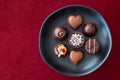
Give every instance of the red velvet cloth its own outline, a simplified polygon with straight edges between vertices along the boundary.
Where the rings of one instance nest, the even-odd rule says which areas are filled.
[[[0,80],[120,80],[120,54],[119,50],[120,40],[119,41],[120,33],[120,28],[119,23],[120,25],[120,1],[118,0],[0,0]],[[46,64],[42,59],[39,52],[38,43],[39,32],[43,21],[48,15],[57,9],[58,9],[64,6],[70,5],[73,4],[80,4],[85,5],[91,7],[95,9],[103,15],[109,26],[112,34],[113,44],[112,50],[110,55],[108,59],[106,61],[99,69],[92,73],[86,76],[74,78],[75,77],[70,77],[62,75],[56,72],[46,65]]]

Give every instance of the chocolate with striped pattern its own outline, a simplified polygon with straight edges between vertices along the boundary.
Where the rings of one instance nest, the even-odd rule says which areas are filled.
[[[89,38],[85,45],[85,49],[89,54],[93,54],[97,53],[100,47],[100,46],[97,40],[95,39],[93,39]]]

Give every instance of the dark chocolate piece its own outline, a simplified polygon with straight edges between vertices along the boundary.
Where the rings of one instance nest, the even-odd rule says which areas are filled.
[[[60,40],[64,39],[67,33],[67,29],[63,26],[59,26],[55,28],[53,34],[56,39]]]
[[[100,46],[97,40],[95,39],[90,39],[86,42],[85,46],[85,50],[90,54],[94,54],[97,53],[100,47]]]
[[[88,23],[84,25],[83,28],[83,32],[85,35],[90,37],[95,35],[97,31],[97,28],[95,24],[91,23]]]

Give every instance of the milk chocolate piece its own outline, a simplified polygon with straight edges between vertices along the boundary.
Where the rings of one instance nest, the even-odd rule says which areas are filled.
[[[68,17],[68,22],[71,27],[75,30],[82,24],[83,20],[81,16],[79,15],[72,15]]]
[[[77,65],[83,58],[83,52],[79,50],[75,51],[76,50],[72,50],[70,53],[70,54],[69,58],[71,62],[75,65]]]
[[[97,40],[95,39],[90,39],[86,42],[85,46],[85,50],[90,54],[94,54],[97,53],[100,47],[100,46]]]

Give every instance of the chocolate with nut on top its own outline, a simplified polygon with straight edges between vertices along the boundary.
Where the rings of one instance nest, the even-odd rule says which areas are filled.
[[[57,44],[54,49],[55,54],[59,57],[61,56],[65,56],[67,53],[67,47],[63,44]]]

